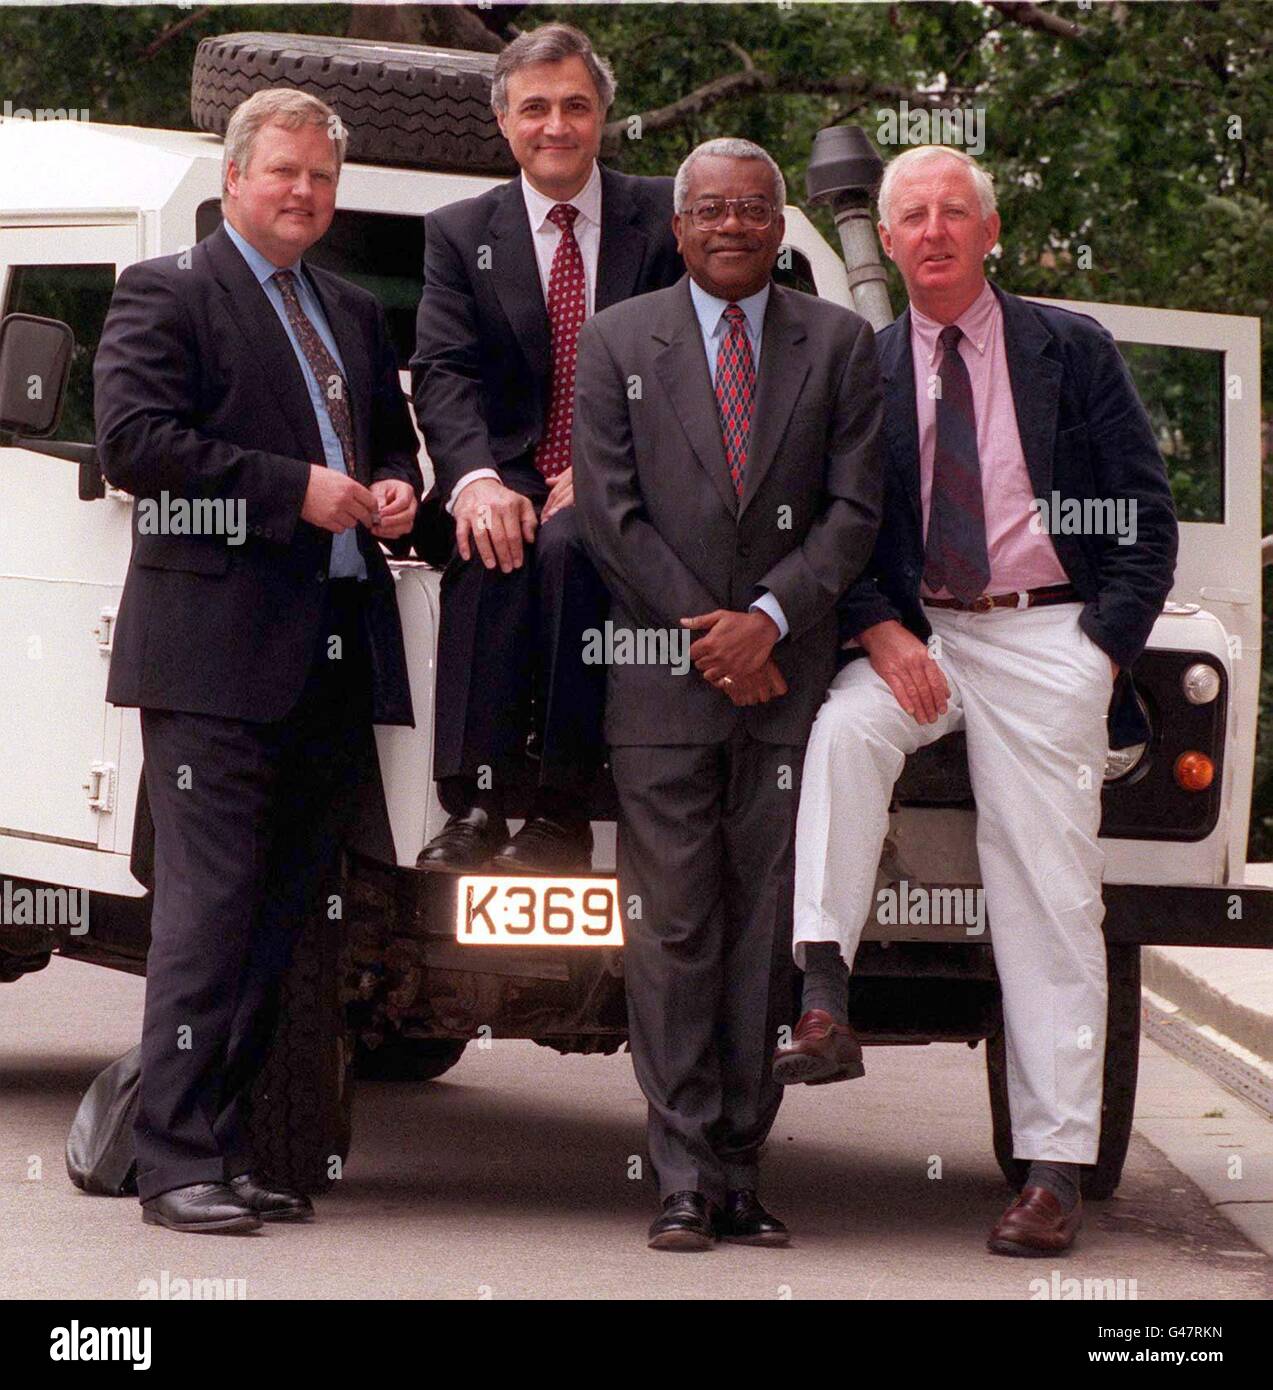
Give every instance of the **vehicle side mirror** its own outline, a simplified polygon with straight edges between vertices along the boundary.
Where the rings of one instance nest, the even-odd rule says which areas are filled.
[[[53,434],[57,428],[63,406],[74,347],[74,335],[66,323],[14,312],[0,321],[0,434],[45,438]]]

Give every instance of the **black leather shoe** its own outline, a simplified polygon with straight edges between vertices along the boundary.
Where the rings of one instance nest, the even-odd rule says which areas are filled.
[[[649,1227],[648,1244],[651,1249],[698,1251],[711,1248],[715,1240],[714,1227],[715,1209],[704,1195],[696,1191],[684,1191],[670,1195],[663,1203],[662,1213]]]
[[[763,1246],[786,1246],[789,1241],[789,1233],[784,1223],[764,1208],[754,1190],[743,1189],[728,1191],[724,1209],[717,1213],[716,1232],[719,1239],[743,1244]]]
[[[450,816],[442,831],[421,850],[416,862],[417,869],[436,872],[471,873],[487,867],[493,854],[508,838],[507,821],[501,816],[494,816],[479,807],[473,807],[462,813]]]
[[[164,1226],[177,1232],[236,1234],[257,1230],[261,1223],[257,1214],[225,1183],[204,1182],[169,1190],[142,1203],[143,1223]]]
[[[491,872],[568,875],[585,874],[591,871],[593,842],[590,824],[586,821],[572,825],[544,815],[533,815],[516,835],[500,847],[491,863]]]
[[[263,1221],[302,1221],[311,1219],[314,1214],[312,1203],[302,1194],[280,1189],[271,1189],[260,1184],[250,1172],[231,1179],[228,1185],[234,1194],[242,1201]]]

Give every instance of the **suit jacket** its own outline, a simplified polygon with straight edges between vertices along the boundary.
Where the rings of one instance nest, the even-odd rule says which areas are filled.
[[[870,557],[880,515],[883,473],[875,450],[882,408],[871,328],[862,318],[829,302],[772,284],[766,310],[743,491],[739,499],[728,474],[716,400],[687,276],[673,287],[614,306],[585,323],[579,337],[574,434],[574,496],[589,549],[611,591],[613,627],[676,629],[680,618],[723,608],[742,610],[768,589],[780,603],[791,629],[772,652],[790,687],[786,696],[741,710],[692,669],[678,676],[668,664],[610,665],[605,733],[610,744],[708,744],[726,740],[741,723],[758,740],[783,744],[803,744],[836,666],[836,601]]]
[[[1021,442],[1035,497],[1051,500],[1053,490],[1063,499],[1133,499],[1135,506],[1137,541],[1122,546],[1113,535],[1057,534],[1051,536],[1059,561],[1084,603],[1079,620],[1084,631],[1122,668],[1110,702],[1110,741],[1117,749],[1148,738],[1149,726],[1128,669],[1143,649],[1172,584],[1177,547],[1177,525],[1166,472],[1149,420],[1120,353],[1110,333],[1089,316],[1029,302],[993,286],[1003,310],[1006,356]],[[875,623],[894,618],[925,640],[931,631],[918,596],[924,560],[917,417],[909,308],[877,338],[885,395],[886,492],[883,523],[870,564],[839,604],[841,637],[848,640]]]
[[[98,454],[106,479],[137,497],[244,499],[248,539],[231,546],[224,536],[140,534],[134,507],[133,551],[116,628],[107,697],[114,704],[211,714],[254,722],[277,720],[289,711],[301,694],[319,635],[332,536],[299,519],[311,464],[324,462],[319,429],[299,362],[273,306],[222,227],[187,253],[135,264],[122,273],[114,293],[94,364]],[[307,266],[342,356],[348,379],[359,481],[398,478],[422,489],[414,434],[383,312],[373,296],[320,269]],[[367,614],[376,722],[410,724],[412,711],[394,584],[379,543],[361,527],[357,539],[369,573]]]
[[[424,287],[417,317],[417,347],[411,362],[415,414],[435,470],[435,487],[420,515],[416,547],[426,556],[427,529],[440,523],[430,499],[440,508],[464,473],[532,459],[547,417],[552,364],[550,326],[519,177],[477,197],[452,204],[425,217]],[[671,228],[673,179],[624,175],[602,167],[602,223],[595,294],[596,312],[636,295],[673,284],[684,271]]]

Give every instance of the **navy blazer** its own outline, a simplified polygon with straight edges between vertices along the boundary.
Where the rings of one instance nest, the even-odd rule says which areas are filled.
[[[1109,714],[1110,747],[1124,747],[1147,740],[1150,728],[1128,670],[1143,649],[1172,584],[1178,543],[1177,523],[1165,467],[1149,420],[1112,334],[1089,316],[1031,302],[992,286],[1002,306],[1009,375],[1022,447],[1035,497],[1046,499],[1127,499],[1135,503],[1136,541],[1123,546],[1114,535],[1052,534],[1056,556],[1084,603],[1079,622],[1085,632],[1122,668],[1114,687]],[[878,622],[895,618],[924,640],[932,633],[918,595],[924,559],[917,417],[909,308],[876,337],[884,391],[885,514],[871,562],[861,579],[844,594],[838,607],[842,642]]]
[[[98,457],[106,479],[137,497],[221,498],[245,502],[247,538],[233,546],[223,537],[139,533],[134,507],[132,556],[119,612],[107,690],[109,702],[265,723],[285,716],[301,694],[319,636],[332,536],[300,518],[311,465],[324,463],[319,429],[301,368],[281,321],[243,257],[221,227],[187,253],[133,264],[122,273],[114,292],[94,364]],[[306,264],[347,370],[359,481],[400,478],[418,493],[422,487],[413,429],[383,311],[374,296],[319,268]],[[411,724],[412,706],[393,578],[377,540],[361,526],[356,535],[368,572],[367,635],[371,653],[374,719],[381,724]]]

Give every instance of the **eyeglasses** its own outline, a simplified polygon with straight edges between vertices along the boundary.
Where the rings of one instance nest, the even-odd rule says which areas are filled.
[[[742,226],[755,230],[761,230],[770,226],[773,220],[774,210],[770,202],[762,198],[702,198],[693,203],[689,210],[692,223],[698,230],[707,231],[716,229],[723,225],[732,208]]]

